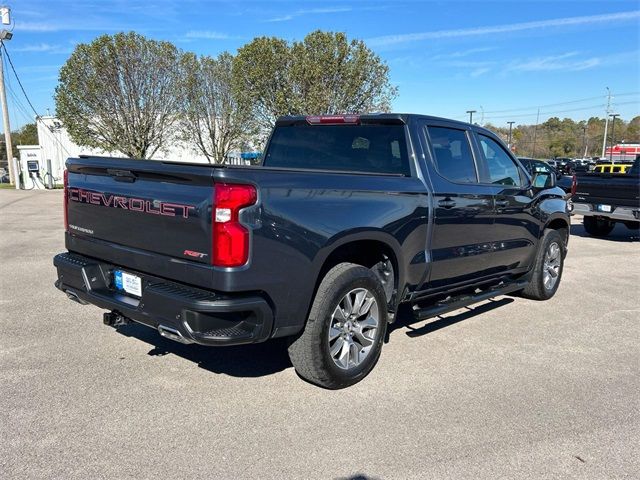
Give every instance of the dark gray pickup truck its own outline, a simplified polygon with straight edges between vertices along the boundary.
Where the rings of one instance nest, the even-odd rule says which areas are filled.
[[[218,346],[259,342],[288,336],[291,362],[302,377],[327,388],[342,388],[361,380],[379,359],[387,327],[403,302],[410,304],[416,319],[423,319],[506,293],[518,293],[529,298],[544,300],[553,297],[560,283],[570,230],[564,190],[556,187],[554,176],[534,180],[494,134],[474,125],[427,116],[395,114],[287,117],[278,120],[259,167],[237,167],[92,157],[68,159],[65,183],[66,252],[54,257],[58,273],[56,286],[76,302],[93,304],[107,310],[103,320],[114,327],[133,320],[158,330],[161,335],[179,342]]]

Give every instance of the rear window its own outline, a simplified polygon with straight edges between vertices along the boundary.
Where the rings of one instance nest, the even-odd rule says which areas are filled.
[[[303,125],[277,127],[272,136],[264,161],[264,166],[275,167],[348,171],[388,174],[397,174],[410,175],[410,171],[404,127],[400,125]]]

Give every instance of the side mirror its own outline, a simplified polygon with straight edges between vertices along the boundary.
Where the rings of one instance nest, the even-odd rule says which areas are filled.
[[[551,172],[535,172],[532,177],[532,186],[539,189],[552,188],[556,186],[557,182],[556,175]]]

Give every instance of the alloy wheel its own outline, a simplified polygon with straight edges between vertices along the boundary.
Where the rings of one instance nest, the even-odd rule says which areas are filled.
[[[379,325],[379,315],[377,301],[371,292],[364,288],[356,288],[347,293],[340,301],[333,312],[328,334],[329,349],[332,360],[339,368],[347,370],[359,366],[369,354],[374,343]]]

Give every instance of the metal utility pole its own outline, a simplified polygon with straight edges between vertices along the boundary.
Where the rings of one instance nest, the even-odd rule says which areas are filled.
[[[602,149],[601,158],[604,158],[605,156],[606,147],[607,139],[608,123],[608,119],[610,112],[611,97],[611,93],[609,87],[606,87],[607,93],[607,103],[605,121],[605,127],[604,132]]]
[[[619,114],[611,114],[608,116],[612,117],[612,129],[611,134],[610,155],[610,162],[612,162],[613,149],[615,141],[615,136],[614,138],[615,132],[615,122],[616,118],[620,116]]]
[[[512,121],[507,122],[509,125],[509,137],[508,146],[511,151],[512,147],[512,125],[516,122]]]
[[[473,114],[476,113],[476,110],[469,110],[465,112],[469,114],[469,123],[472,124],[472,122]]]
[[[13,172],[13,154],[11,136],[11,132],[4,80],[3,61],[2,52],[3,42],[11,39],[13,35],[10,31],[3,29],[0,33],[0,102],[2,106],[3,123],[6,147],[6,152],[9,174],[11,183],[15,185],[17,172]],[[0,9],[0,13],[2,24],[6,25],[10,24],[10,8],[3,6]]]
[[[537,112],[536,123],[534,129],[534,135],[533,142],[532,155],[535,159],[536,150],[537,132],[539,122],[540,108],[538,108]]]
[[[586,138],[587,126],[584,126],[583,129],[583,141],[584,151],[583,158],[586,158],[587,156],[587,145]]]

